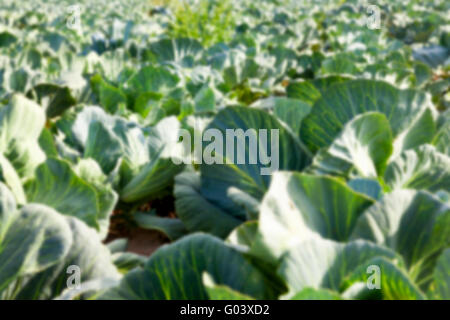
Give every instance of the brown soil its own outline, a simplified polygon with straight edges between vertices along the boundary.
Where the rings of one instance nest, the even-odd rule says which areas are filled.
[[[135,253],[147,256],[149,256],[157,249],[162,245],[170,242],[168,238],[163,234],[157,231],[153,230],[148,230],[140,228],[134,227],[135,228],[124,229],[121,233],[117,232],[112,233],[110,232],[104,242],[105,243],[109,243],[117,239],[122,238],[128,238],[128,246],[126,251]]]
[[[115,210],[112,215],[110,224],[109,233],[104,243],[108,243],[120,238],[128,238],[128,244],[127,251],[147,256],[149,256],[161,246],[171,241],[162,233],[155,230],[148,230],[137,227],[123,211],[119,210]],[[158,215],[170,218],[176,218],[176,214],[174,213],[173,198],[166,198],[161,200],[154,200],[153,202],[142,205],[138,211],[147,212],[154,209]]]
[[[151,230],[148,230],[137,228],[133,230],[129,239],[127,251],[147,256],[149,256],[161,246],[169,241],[164,235],[159,232]]]

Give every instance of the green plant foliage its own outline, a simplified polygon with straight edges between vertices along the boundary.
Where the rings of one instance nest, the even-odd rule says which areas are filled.
[[[448,1],[380,0],[373,4],[380,14],[369,15],[367,1],[353,0],[300,1],[282,0],[77,0],[0,0],[0,299],[212,299],[239,300],[262,299],[326,300],[374,299],[397,300],[450,300],[450,26]],[[70,285],[76,278],[79,289]]]

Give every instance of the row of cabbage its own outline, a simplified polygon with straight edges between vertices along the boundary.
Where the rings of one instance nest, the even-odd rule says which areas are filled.
[[[81,30],[66,26],[66,5],[40,2],[5,2],[0,9],[1,97],[5,105],[0,108],[0,296],[4,299],[94,298],[121,299],[450,299],[450,274],[450,173],[448,91],[449,34],[446,1],[422,4],[418,1],[381,2],[382,29],[374,30],[366,27],[366,6],[355,1],[300,4],[276,1],[242,2],[234,11],[233,36],[229,41],[206,46],[200,39],[166,37],[178,22],[170,10],[131,2],[82,2]],[[183,128],[195,135],[214,128],[224,135],[228,129],[278,129],[279,170],[271,175],[261,175],[262,164],[229,164],[185,163],[186,153],[177,137]],[[103,245],[114,209],[124,211],[136,225],[165,233],[172,243],[160,248],[149,258],[128,252],[126,238]],[[157,212],[140,212],[141,205],[169,195],[174,197],[177,218],[160,217]],[[76,265],[81,269],[82,290],[67,290],[68,267]],[[381,283],[375,291],[369,286],[371,265],[380,269]],[[268,158],[273,150],[262,150]]]

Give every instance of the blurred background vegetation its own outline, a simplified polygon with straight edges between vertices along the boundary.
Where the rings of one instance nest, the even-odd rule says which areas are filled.
[[[203,45],[208,46],[218,42],[227,42],[231,40],[238,19],[237,10],[234,10],[232,0],[149,0],[151,5],[156,7],[158,6],[170,9],[175,18],[173,23],[169,26],[169,34],[173,37],[185,37],[194,38],[200,41]]]

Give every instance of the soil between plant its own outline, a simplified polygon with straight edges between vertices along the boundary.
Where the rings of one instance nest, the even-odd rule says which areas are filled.
[[[105,244],[109,243],[117,239],[124,238],[128,239],[128,245],[126,251],[143,255],[149,256],[161,246],[170,242],[170,241],[165,234],[156,230],[147,230],[134,225],[132,218],[121,210],[115,210],[112,215],[108,235],[104,241]],[[143,204],[138,211],[143,212],[148,212],[155,209],[158,216],[169,218],[176,218],[174,206],[174,199],[170,196],[147,203]]]

